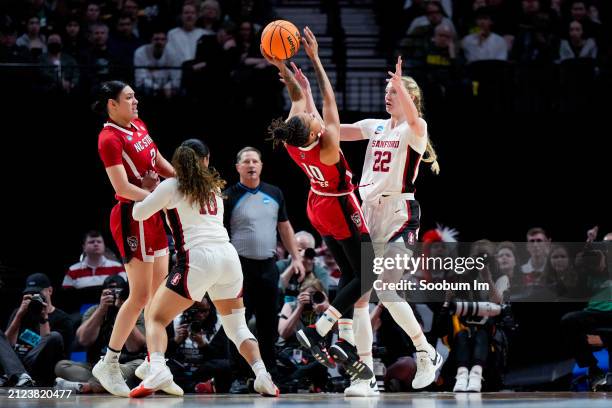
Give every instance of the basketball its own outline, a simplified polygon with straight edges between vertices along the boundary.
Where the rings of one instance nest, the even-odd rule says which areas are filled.
[[[261,41],[263,52],[269,56],[271,56],[281,60],[285,60],[290,58],[296,54],[300,46],[300,33],[296,26],[290,22],[285,20],[277,20],[268,24],[262,32]]]

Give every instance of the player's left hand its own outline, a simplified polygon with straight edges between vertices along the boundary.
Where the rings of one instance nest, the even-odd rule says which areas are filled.
[[[141,181],[141,187],[145,190],[150,191],[150,192],[154,190],[160,182],[159,176],[155,171],[149,170],[144,174],[144,175]]]
[[[293,269],[294,273],[298,275],[298,282],[302,282],[304,280],[305,276],[305,268],[301,260],[293,259],[290,266]]]
[[[398,57],[395,68],[395,72],[387,71],[390,76],[390,78],[386,80],[391,83],[391,85],[397,90],[395,91],[399,91],[403,85],[402,84],[402,60],[401,56],[398,56]]]

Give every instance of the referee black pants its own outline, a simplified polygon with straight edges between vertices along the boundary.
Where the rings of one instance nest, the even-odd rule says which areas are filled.
[[[278,331],[278,288],[279,274],[274,258],[258,260],[240,257],[244,279],[243,284],[243,298],[246,310],[246,317],[247,323],[255,314],[256,324],[256,332],[254,333],[257,338],[263,361],[268,371],[274,375],[276,368],[276,354],[275,347]],[[234,344],[231,345],[233,363],[237,370],[239,377],[252,377],[252,370],[240,355]]]

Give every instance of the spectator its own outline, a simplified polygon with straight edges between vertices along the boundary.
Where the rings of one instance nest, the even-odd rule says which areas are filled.
[[[132,22],[132,35],[142,41],[152,34],[150,31],[150,25],[146,18],[142,18],[139,14],[139,5],[137,0],[127,0],[123,3],[123,7],[121,10],[121,15],[129,16]]]
[[[453,31],[447,25],[438,25],[434,30],[434,34],[427,50],[426,59],[426,63],[428,67],[434,67],[438,68],[443,67],[449,67],[455,64],[457,56],[455,44],[455,39]]]
[[[312,272],[313,277],[320,281],[325,291],[329,291],[329,287],[331,283],[331,279],[327,270],[315,261],[315,240],[313,235],[306,231],[300,231],[295,234],[296,242],[304,263],[306,277]],[[291,258],[278,260],[275,265],[280,273],[279,286],[281,290],[285,289],[292,276],[294,276],[295,272],[294,268],[291,267]],[[308,256],[305,256],[306,250],[310,248],[313,250]]]
[[[579,279],[583,283],[590,294],[590,301],[584,310],[567,313],[561,320],[561,333],[564,333],[567,346],[566,350],[571,351],[579,367],[588,368],[588,375],[591,386],[595,387],[604,376],[604,372],[598,365],[587,339],[587,334],[592,334],[592,330],[598,328],[612,328],[612,283],[607,266],[606,257],[603,252],[587,247],[583,252],[578,254],[576,261]]]
[[[85,59],[88,71],[89,88],[94,89],[101,83],[116,77],[114,67],[117,63],[114,56],[110,51],[108,47],[109,31],[108,26],[104,24],[99,23],[91,26],[91,31],[90,36],[91,42],[91,46]]]
[[[443,24],[448,26],[456,36],[456,31],[453,23],[449,18],[445,16],[442,6],[439,1],[431,0],[426,4],[425,11],[425,15],[415,18],[408,28],[407,33],[409,35],[424,35],[430,38],[436,26]]]
[[[198,27],[202,28],[204,31],[204,35],[216,35],[219,28],[219,23],[221,19],[221,10],[219,2],[215,0],[206,0],[201,3],[200,7],[199,18],[197,22]]]
[[[585,38],[585,33],[582,24],[578,21],[574,20],[569,25],[569,38],[561,40],[559,52],[560,59],[561,61],[578,58],[590,58],[594,59],[597,58],[598,49],[594,39],[592,38]]]
[[[552,244],[547,262],[544,271],[542,279],[542,284],[553,290],[556,295],[562,296],[572,292],[576,287],[576,277],[571,258],[568,250],[565,246],[557,244]]]
[[[292,294],[294,299],[285,302],[279,314],[278,329],[280,347],[279,358],[288,369],[283,374],[284,382],[302,381],[301,386],[307,385],[303,382],[310,380],[316,388],[323,389],[327,381],[327,368],[315,361],[313,357],[301,349],[295,333],[300,330],[315,322],[329,306],[328,298],[321,282],[315,279],[302,283],[298,293]],[[296,353],[300,358],[296,359]]]
[[[42,67],[43,89],[48,92],[70,93],[78,86],[79,80],[79,68],[75,59],[69,55],[62,52],[62,40],[60,34],[50,34],[47,44],[48,52],[42,55],[40,63]]]
[[[181,67],[184,62],[194,59],[196,54],[197,42],[201,36],[206,33],[203,29],[196,27],[196,21],[197,17],[195,5],[187,3],[182,7],[181,22],[181,26],[174,28],[168,32],[168,42],[166,48],[168,55],[169,63],[174,67]]]
[[[27,10],[27,15],[33,16],[37,16],[39,19],[41,28],[46,29],[52,28],[53,24],[53,12],[50,6],[47,1],[43,0],[29,0],[26,10]]]
[[[17,31],[12,24],[8,24],[0,29],[0,62],[5,63],[19,63],[28,62],[30,58],[28,47],[17,45]]]
[[[47,52],[46,37],[40,33],[41,26],[39,17],[35,16],[31,16],[27,21],[26,33],[25,33],[17,39],[16,44],[27,48],[34,59],[38,59],[41,54]]]
[[[84,257],[78,262],[72,265],[67,272],[64,278],[62,285],[64,289],[79,289],[94,288],[96,291],[96,301],[100,289],[108,276],[119,274],[124,280],[128,278],[122,264],[107,258],[105,255],[106,251],[105,243],[101,234],[97,231],[92,230],[85,234],[82,248]]]
[[[506,302],[510,296],[520,284],[520,271],[518,267],[518,259],[516,255],[516,249],[513,242],[500,242],[495,251],[495,257],[498,275],[494,285],[502,297],[502,301],[498,303]]]
[[[117,274],[105,277],[98,304],[91,306],[83,316],[82,322],[76,332],[78,342],[87,349],[87,363],[82,363],[66,360],[59,361],[54,367],[58,380],[55,386],[61,389],[71,389],[79,393],[101,393],[106,392],[99,382],[94,378],[91,370],[93,366],[105,353],[118,310],[129,295],[129,288],[123,278]],[[145,343],[145,331],[143,314],[141,314],[126,341],[122,351],[120,365],[123,376],[133,385],[138,381],[135,376],[136,368],[143,362],[141,358]]]
[[[283,194],[278,187],[262,182],[260,177],[262,169],[261,153],[253,147],[245,147],[238,152],[236,160],[236,169],[240,176],[240,182],[228,188],[223,194],[226,196],[224,218],[231,240],[239,255],[244,276],[243,292],[247,322],[254,314],[256,318],[256,330],[263,361],[274,376],[275,358],[275,342],[277,330],[277,307],[279,274],[274,259],[278,232],[284,245],[292,256],[291,266],[303,277],[304,269],[291,224],[288,219]],[[230,392],[243,393],[246,387],[245,377],[247,367],[242,367],[239,377],[232,386]]]
[[[142,46],[137,49],[134,54],[135,78],[135,86],[141,91],[146,94],[156,94],[162,92],[165,96],[170,97],[176,93],[180,85],[180,70],[160,69],[157,67],[167,67],[171,65],[166,51],[167,37],[165,30],[160,28],[152,29],[151,43]]]
[[[87,47],[87,43],[81,31],[81,26],[79,20],[76,18],[69,18],[65,25],[65,33],[63,37],[63,49],[64,53],[72,56],[75,60],[79,62],[83,60],[85,51]]]
[[[85,22],[85,26],[90,34],[92,31],[92,26],[102,23],[101,16],[101,9],[99,4],[95,1],[91,1],[87,3],[84,20]]]
[[[11,313],[8,327],[5,333],[8,341],[14,349],[28,372],[40,387],[52,385],[55,377],[53,367],[66,353],[66,349],[71,343],[72,337],[72,322],[67,314],[53,305],[52,300],[53,288],[48,277],[42,273],[35,273],[27,277],[21,305]]]
[[[167,355],[169,359],[168,366],[172,372],[175,381],[183,390],[194,391],[198,383],[203,383],[213,378],[215,382],[215,388],[217,392],[227,392],[231,383],[231,374],[228,349],[228,339],[221,325],[221,321],[213,304],[206,296],[201,302],[197,302],[190,308],[177,317],[169,329],[169,339]]]
[[[3,375],[0,378],[0,387],[9,386],[13,386],[18,388],[35,386],[34,382],[26,370],[23,364],[15,352],[8,340],[4,332],[0,330],[0,373]]]
[[[117,63],[121,65],[122,68],[127,68],[131,71],[134,58],[134,52],[142,43],[133,33],[133,22],[130,16],[126,14],[122,14],[118,19],[115,33],[110,38],[108,44],[109,50],[114,56]]]
[[[476,23],[480,32],[468,35],[462,39],[462,46],[467,62],[472,62],[482,60],[507,60],[508,56],[508,50],[506,42],[501,36],[491,31],[492,25],[491,15],[488,9],[484,8],[479,8],[476,13]]]
[[[582,0],[575,0],[570,3],[570,22],[576,21],[580,23],[585,37],[587,38],[600,39],[601,29],[601,24],[595,21],[590,17],[586,2]]]
[[[539,280],[543,273],[550,248],[550,239],[543,228],[531,228],[527,233],[527,250],[530,255],[528,262],[521,266],[521,270],[523,274],[522,282],[527,286],[534,284]]]

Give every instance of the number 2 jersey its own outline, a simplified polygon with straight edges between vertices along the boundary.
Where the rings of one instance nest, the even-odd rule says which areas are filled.
[[[352,182],[352,174],[342,151],[340,151],[340,159],[335,165],[327,165],[321,162],[320,157],[321,147],[321,138],[326,137],[324,132],[317,140],[307,147],[298,147],[287,144],[285,146],[290,156],[295,162],[306,174],[310,181],[311,189],[316,194],[326,196],[345,195],[351,193],[354,189]]]
[[[359,192],[363,201],[377,200],[379,196],[416,192],[414,183],[418,174],[419,165],[427,145],[427,130],[425,121],[425,137],[418,137],[405,121],[391,128],[391,119],[366,119],[355,123],[361,130],[363,138],[369,140],[364,162]]]
[[[105,168],[121,164],[124,166],[130,183],[140,187],[143,175],[149,170],[155,170],[156,159],[158,152],[157,147],[150,136],[146,126],[142,120],[136,118],[131,121],[129,129],[120,126],[112,122],[105,123],[103,128],[99,135],[98,142],[98,148],[99,154],[104,164]],[[124,202],[129,202],[132,200],[116,195],[116,200]]]

